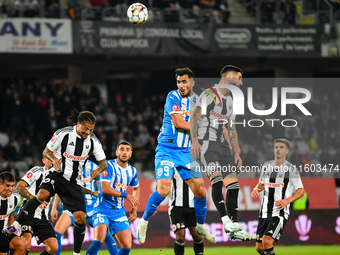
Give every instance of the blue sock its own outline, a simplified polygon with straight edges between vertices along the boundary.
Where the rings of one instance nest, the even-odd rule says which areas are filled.
[[[56,232],[58,245],[58,249],[55,255],[60,255],[62,247],[61,242],[61,238],[62,240],[63,235],[58,232]]]
[[[194,201],[194,208],[196,213],[197,223],[202,224],[206,223],[205,222],[207,208],[206,203],[206,197],[204,198],[196,198],[195,196]]]
[[[100,250],[103,245],[103,243],[99,241],[95,240],[93,240],[91,245],[86,252],[86,255],[97,255],[98,251]]]
[[[125,249],[121,247],[120,248],[117,254],[118,255],[128,255],[130,253],[131,249]]]
[[[110,232],[111,231],[107,231],[106,237],[105,240],[106,245],[108,250],[110,254],[111,255],[116,255],[118,251],[116,242],[115,241]]]
[[[150,197],[147,204],[145,211],[143,215],[143,219],[148,222],[151,217],[156,211],[159,205],[163,202],[165,198],[161,197],[161,195],[157,192],[159,191],[155,191]]]

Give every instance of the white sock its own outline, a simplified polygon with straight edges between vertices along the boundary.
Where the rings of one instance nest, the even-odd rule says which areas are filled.
[[[73,255],[80,255],[80,253],[73,252]]]
[[[226,215],[221,218],[221,219],[223,223],[224,224],[229,221],[230,221],[230,219],[228,215]]]
[[[20,225],[16,220],[12,225],[17,229],[19,229]]]

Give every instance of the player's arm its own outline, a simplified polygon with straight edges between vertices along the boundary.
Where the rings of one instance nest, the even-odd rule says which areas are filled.
[[[199,158],[199,155],[201,151],[201,146],[198,141],[198,120],[201,118],[202,114],[201,108],[200,106],[196,106],[194,110],[190,119],[190,133],[192,141],[191,155],[196,159]]]
[[[25,181],[21,180],[20,180],[16,187],[16,188],[22,197],[23,197],[29,200],[30,198],[31,200],[34,196],[34,195],[30,193],[27,189],[28,185]]]
[[[182,129],[188,131],[190,131],[190,123],[188,122],[183,119],[181,114],[179,113],[174,113],[170,115],[172,119],[174,126],[178,129]]]
[[[237,164],[238,169],[240,169],[242,165],[242,161],[240,157],[240,150],[238,142],[238,137],[236,129],[236,125],[234,124],[234,120],[232,120],[230,119],[227,124],[226,127],[228,131],[228,134],[230,141],[231,146],[235,156],[234,155],[235,160],[235,164]]]
[[[279,206],[277,207],[281,210],[289,204],[295,201],[303,196],[305,192],[304,187],[297,189],[293,195],[291,197],[284,199],[276,201],[275,206]]]
[[[137,218],[138,204],[133,206],[131,211],[130,214],[129,219],[128,217],[129,222],[133,222]],[[136,197],[139,201],[140,195],[140,187],[138,186],[139,187],[134,187],[133,189],[132,196]]]
[[[119,197],[123,197],[127,199],[133,206],[137,206],[139,203],[139,198],[138,200],[135,196],[122,192],[118,191],[110,187],[110,182],[106,181],[101,181],[102,192],[105,194],[112,196]]]
[[[253,198],[255,198],[259,197],[259,192],[260,192],[264,190],[264,184],[263,184],[259,182],[254,188],[251,194],[252,199]]]
[[[91,181],[99,177],[102,172],[107,168],[107,164],[106,159],[104,159],[99,161],[98,162],[98,168],[92,171],[91,172]]]
[[[83,187],[82,186],[82,190],[84,194],[88,194],[92,195],[96,197],[98,197],[99,193],[98,195],[98,191],[95,191],[95,192],[91,190],[87,189]]]
[[[50,215],[53,223],[54,222],[58,219],[58,214],[57,207],[60,201],[60,196],[59,198],[58,194],[55,194],[53,201],[53,202]]]
[[[13,211],[9,216],[8,223],[7,221],[7,226],[10,226],[14,223],[15,219],[13,215]]]
[[[53,166],[55,170],[59,170],[61,166],[61,161],[57,158],[54,156],[54,152],[48,149],[48,147],[46,146],[43,152],[43,157],[44,157],[53,162]]]

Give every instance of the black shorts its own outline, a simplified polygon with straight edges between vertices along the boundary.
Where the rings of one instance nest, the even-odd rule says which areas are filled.
[[[172,208],[169,215],[170,221],[171,225],[172,223],[173,230],[175,233],[179,230],[196,226],[196,216],[194,208],[184,207],[175,207],[177,206],[173,207]]]
[[[55,231],[52,225],[47,219],[43,220],[42,220],[35,218],[30,218],[21,225],[21,234],[26,233],[30,233],[35,236],[37,243],[39,244],[46,240],[47,239],[52,237],[57,238],[56,235]]]
[[[285,218],[280,216],[281,217],[261,218],[259,219],[258,228],[257,227],[256,238],[256,242],[257,242],[261,243],[263,235],[271,236],[275,241],[276,243],[280,238],[287,221]]]
[[[220,142],[204,141],[200,141],[202,148],[200,162],[201,168],[201,172],[205,172],[208,178],[210,179],[211,174],[217,171],[222,172],[223,179],[228,175],[232,173],[238,173],[237,166],[235,163],[235,160],[231,153],[229,146],[225,145]]]
[[[56,194],[58,194],[65,207],[71,212],[82,211],[86,214],[86,206],[83,192],[82,187],[75,183],[68,181],[63,177],[59,174],[55,172],[52,172],[48,174],[39,188],[40,189],[45,189],[49,191],[52,198]]]
[[[0,236],[0,252],[3,253],[7,253],[10,249],[9,247],[10,243],[14,237],[18,237],[16,236],[18,235],[12,234],[8,236],[4,234],[1,231]]]

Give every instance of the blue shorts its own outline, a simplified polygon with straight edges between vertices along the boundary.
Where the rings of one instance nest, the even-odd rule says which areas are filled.
[[[111,210],[105,210],[104,208],[100,208],[102,209],[96,210],[96,214],[92,216],[93,218],[93,228],[94,228],[99,225],[104,224],[108,227],[107,228],[111,230],[112,235],[121,231],[126,230],[130,230],[130,227],[127,216],[126,216],[124,208],[120,209]]]
[[[93,212],[92,210],[90,215],[92,216],[88,216],[88,212],[86,215],[86,221],[92,228],[93,226]],[[72,213],[71,212],[67,210],[63,210],[62,214],[63,213],[64,213],[68,215],[70,218],[73,226],[75,224],[75,220]]]
[[[195,162],[190,156],[190,148],[174,148],[158,145],[156,149],[155,164],[156,180],[163,178],[168,179],[172,179],[175,167],[182,179],[185,180],[192,178],[202,178],[202,174],[196,166]]]

